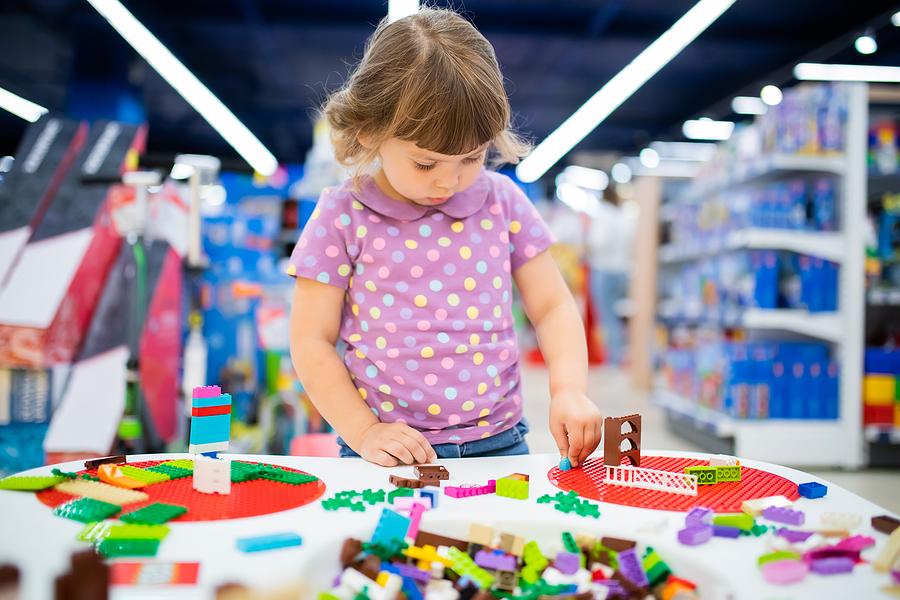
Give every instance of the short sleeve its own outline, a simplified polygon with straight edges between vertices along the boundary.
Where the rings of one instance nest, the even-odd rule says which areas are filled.
[[[348,249],[347,232],[352,226],[349,206],[350,200],[339,191],[324,190],[310,218],[305,225],[292,253],[287,269],[287,274],[296,277],[300,277],[346,289],[353,269],[353,265]]]
[[[509,199],[509,234],[511,250],[511,266],[513,271],[552,246],[556,240],[550,229],[533,204],[519,187],[511,179],[505,178],[504,186]]]

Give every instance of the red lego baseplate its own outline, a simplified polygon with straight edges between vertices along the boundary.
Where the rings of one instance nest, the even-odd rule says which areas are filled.
[[[718,512],[741,512],[741,503],[746,500],[776,495],[782,495],[791,500],[799,499],[797,484],[783,477],[768,472],[742,466],[742,478],[740,482],[729,482],[712,485],[698,486],[698,496],[690,496],[664,492],[605,484],[603,480],[605,475],[603,458],[591,458],[586,461],[582,467],[563,472],[556,466],[548,472],[549,481],[564,491],[574,490],[582,497],[605,502],[635,507],[674,511],[686,511],[699,506],[706,507]],[[641,456],[641,468],[683,473],[685,467],[709,464],[698,459],[651,456]]]
[[[325,492],[325,485],[321,479],[300,485],[295,485],[263,479],[231,483],[231,494],[225,495],[199,493],[192,489],[192,477],[188,476],[147,486],[140,490],[150,495],[147,501],[127,505],[122,512],[130,512],[156,502],[186,506],[189,511],[170,522],[207,521],[241,518],[273,513],[306,505],[318,499]],[[50,488],[37,494],[38,500],[53,508],[73,498],[69,495]],[[166,461],[146,461],[128,464],[137,467],[150,467]],[[287,471],[305,473],[288,467],[280,467]],[[82,473],[97,474],[94,469]]]

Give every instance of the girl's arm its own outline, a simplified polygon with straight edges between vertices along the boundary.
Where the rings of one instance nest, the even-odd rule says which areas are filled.
[[[600,444],[602,429],[602,417],[598,408],[587,396],[587,380],[588,360],[584,328],[576,305],[549,251],[544,251],[515,270],[513,274],[527,315],[535,329],[540,349],[549,370],[551,402],[550,413],[550,429],[562,456],[568,456],[573,467],[581,464]]]
[[[366,404],[353,384],[346,368],[334,348],[340,329],[344,290],[337,287],[298,277],[293,296],[290,327],[290,342],[293,365],[316,408],[350,447],[366,460],[385,466],[430,462],[435,459],[434,450],[420,432],[402,423],[382,424]]]

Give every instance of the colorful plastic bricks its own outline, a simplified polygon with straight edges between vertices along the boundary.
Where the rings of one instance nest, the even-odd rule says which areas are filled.
[[[226,495],[231,493],[231,461],[227,459],[211,458],[198,454],[194,462],[193,478],[192,485],[193,489],[199,492],[209,494],[213,493]]]
[[[414,468],[417,477],[422,481],[441,481],[449,479],[450,475],[449,471],[445,467],[438,465],[421,465]]]
[[[812,499],[824,497],[827,493],[827,486],[824,485],[817,482],[806,482],[798,485],[798,493],[803,497]]]
[[[529,480],[527,475],[517,473],[500,479],[496,480],[496,494],[499,496],[517,499],[527,499],[529,495]]]
[[[246,553],[263,551],[302,545],[302,537],[292,532],[284,532],[276,534],[243,538],[238,539],[236,543],[238,550]]]
[[[571,463],[568,457],[561,457],[559,464],[559,470],[564,472],[572,469]]]
[[[764,518],[770,521],[796,526],[804,525],[805,517],[804,512],[785,507],[770,506],[764,509],[761,514]]]
[[[228,449],[230,438],[230,432],[232,399],[229,394],[222,394],[219,386],[206,386],[194,388],[193,392],[189,447],[189,452],[197,454],[202,453],[223,451]]]
[[[446,486],[444,489],[446,495],[455,498],[462,498],[475,496],[496,493],[496,480],[489,480],[486,486]]]

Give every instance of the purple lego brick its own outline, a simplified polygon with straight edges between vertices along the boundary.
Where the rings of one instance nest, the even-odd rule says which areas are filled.
[[[561,573],[569,575],[575,574],[580,569],[580,557],[578,554],[567,552],[559,552],[554,561],[555,568]]]
[[[764,509],[761,514],[766,519],[770,521],[782,523],[789,525],[798,526],[803,525],[805,518],[804,512],[786,507],[771,506]]]
[[[649,586],[649,581],[634,548],[629,549],[618,553],[617,558],[620,573],[638,587]]]
[[[698,545],[706,543],[713,535],[713,526],[693,526],[680,530],[677,535],[679,542],[685,545]]]
[[[192,398],[214,398],[222,395],[220,386],[216,385],[208,386],[197,387],[193,388]]]
[[[900,585],[900,570],[892,570],[891,572],[891,576],[894,584],[896,585]]]
[[[859,561],[860,556],[860,552],[848,549],[844,549],[833,546],[826,546],[809,551],[804,554],[804,559],[808,562],[813,562],[826,559],[835,558],[846,558],[855,562]]]
[[[802,561],[789,559],[769,562],[762,565],[761,569],[763,577],[768,582],[774,584],[783,585],[798,582],[805,578],[809,570],[808,565]]]
[[[489,570],[517,571],[517,561],[515,557],[504,553],[500,551],[495,551],[481,550],[476,553],[474,561],[476,565]]]
[[[717,537],[732,538],[738,538],[742,532],[739,528],[735,527],[720,525],[713,525],[713,536]]]
[[[392,563],[396,569],[398,574],[402,577],[407,577],[416,581],[427,584],[431,579],[431,575],[430,573],[410,565],[398,562]]]
[[[833,546],[836,548],[852,551],[857,553],[874,545],[875,543],[875,539],[871,537],[862,535],[855,535],[844,539]]]
[[[714,513],[711,509],[704,507],[695,507],[688,512],[685,518],[685,524],[688,529],[695,526],[711,525]]]
[[[608,589],[608,593],[607,598],[627,597],[624,587],[620,582],[612,579],[608,579],[594,582],[605,587]]]
[[[839,574],[852,572],[855,564],[852,559],[844,557],[832,557],[830,558],[825,558],[813,561],[810,567],[811,571],[823,575]]]
[[[805,531],[793,530],[785,528],[782,528],[777,531],[777,534],[792,543],[800,543],[805,541],[814,534],[810,531]]]
[[[489,480],[487,485],[481,486],[461,487],[463,486],[447,486],[444,488],[445,494],[451,497],[458,498],[470,497],[475,496],[496,493],[496,480]]]

